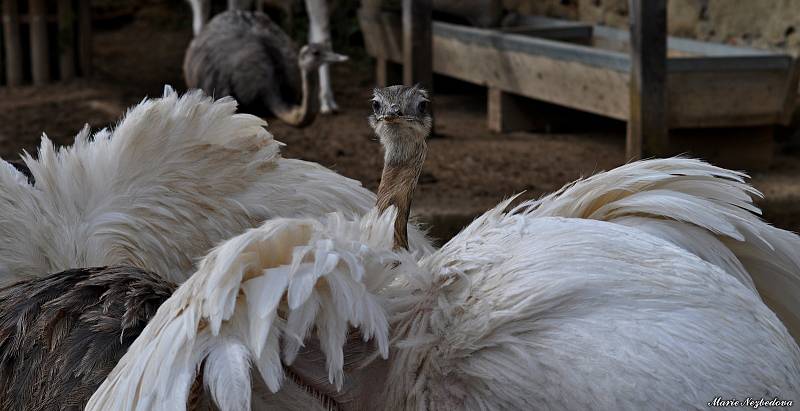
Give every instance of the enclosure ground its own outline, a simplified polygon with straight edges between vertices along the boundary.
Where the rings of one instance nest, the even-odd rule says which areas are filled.
[[[569,181],[620,165],[624,160],[624,124],[608,123],[593,131],[574,133],[526,133],[495,134],[487,131],[485,121],[485,90],[449,85],[436,94],[436,115],[437,137],[429,141],[429,152],[415,202],[415,213],[431,224],[435,237],[447,237],[477,214],[495,205],[502,199],[523,191],[526,198],[536,197],[554,190]],[[53,85],[0,90],[0,156],[9,159],[16,158],[21,150],[35,151],[43,131],[58,144],[70,144],[77,131],[87,122],[94,130],[114,124],[127,108],[147,96],[159,96],[165,83],[183,91],[181,67],[184,50],[191,38],[188,7],[156,3],[140,10],[132,21],[117,29],[98,29],[94,38],[96,75],[93,79]],[[269,118],[269,129],[278,140],[288,144],[283,149],[284,156],[318,162],[375,190],[378,185],[382,162],[379,146],[367,124],[373,70],[370,62],[356,60],[334,67],[335,88],[341,111],[338,115],[321,117],[311,126],[302,130],[289,127]],[[800,231],[800,153],[780,152],[770,169],[753,174],[753,184],[767,196],[761,203],[768,220],[781,227]],[[582,122],[585,117],[576,115],[575,122]]]

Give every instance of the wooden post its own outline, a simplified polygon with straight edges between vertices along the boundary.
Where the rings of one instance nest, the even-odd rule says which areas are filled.
[[[644,155],[649,156],[666,154],[669,146],[666,92],[666,0],[629,0],[629,9],[631,33],[630,107],[630,111],[627,132],[626,155],[628,159],[639,159]]]
[[[522,98],[508,93],[500,89],[489,87],[487,90],[487,126],[490,131],[501,133],[516,131],[523,131],[535,129],[542,125],[537,116],[527,111],[519,102]]]
[[[48,83],[50,79],[50,70],[48,44],[47,25],[47,5],[45,0],[29,0],[29,6],[31,61],[32,77],[34,85],[42,85]]]
[[[58,39],[59,61],[60,80],[68,80],[73,78],[75,74],[75,44],[74,27],[75,17],[72,0],[58,0],[57,6],[58,24]]]
[[[3,49],[4,39],[3,31],[4,30],[0,29],[0,86],[4,85],[5,79],[5,66],[6,68],[4,57],[4,53]],[[3,24],[1,22],[2,20],[0,16],[0,26]],[[2,12],[0,9],[0,15],[2,17]],[[0,7],[1,10],[1,4]]]
[[[386,87],[392,85],[403,83],[402,67],[398,64],[381,57],[377,57],[376,60],[376,85],[379,87]]]
[[[433,79],[432,58],[432,0],[403,0],[402,4],[403,48],[403,82],[407,85],[419,84],[428,89],[432,88]]]
[[[432,0],[402,0],[402,7],[403,68],[403,84],[408,85],[418,84],[432,93],[433,89],[432,14]],[[435,116],[431,128],[431,138],[437,136],[435,124]],[[432,116],[435,109],[434,104],[429,105]]]
[[[79,63],[82,76],[87,77],[91,76],[92,72],[92,62],[91,7],[90,0],[78,0],[78,39]]]
[[[6,61],[6,85],[13,86],[21,85],[23,81],[23,71],[22,52],[19,29],[18,0],[3,0],[2,9],[2,16],[4,36],[4,41]]]
[[[377,87],[387,87],[389,82],[389,74],[388,72],[389,68],[387,59],[378,57],[375,64],[376,75],[376,79]]]

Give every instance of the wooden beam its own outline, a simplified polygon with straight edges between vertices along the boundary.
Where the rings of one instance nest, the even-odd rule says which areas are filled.
[[[91,4],[90,0],[78,0],[78,42],[79,64],[82,76],[87,77],[91,76],[92,72],[92,38],[91,15]]]
[[[36,85],[42,85],[50,82],[50,68],[48,44],[47,23],[46,19],[47,13],[47,2],[44,0],[29,0],[30,27],[31,66],[33,83]]]
[[[75,15],[72,0],[58,0],[57,6],[58,22],[58,40],[60,80],[67,80],[72,79],[75,75],[75,29],[74,31]]]
[[[419,84],[430,90],[433,84],[432,22],[432,0],[402,0],[403,48],[403,82],[407,85]]]
[[[4,42],[6,61],[6,85],[13,86],[21,85],[23,81],[23,69],[22,52],[19,28],[18,0],[3,0],[2,9],[2,17],[4,36]]]
[[[539,100],[625,121],[629,120],[631,58],[627,55],[600,48],[580,47],[564,42],[556,42],[528,36],[512,36],[494,31],[481,30],[435,21],[433,25],[433,67],[436,73]],[[726,46],[670,39],[673,46],[706,50],[710,55],[687,58],[670,58],[666,92],[667,127],[672,128],[760,126],[777,123],[791,107],[797,88],[791,75],[792,59],[789,55]],[[403,63],[401,14],[383,14],[379,20],[362,11],[359,15],[368,54],[388,62]],[[598,33],[611,39],[623,38],[628,45],[630,32],[598,27],[595,31],[595,42],[599,39]]]
[[[629,160],[638,159],[644,156],[663,155],[668,152],[669,143],[667,117],[666,82],[667,78],[666,65],[666,0],[629,0],[631,40],[630,101],[626,146],[626,155]]]
[[[791,125],[793,114],[794,114],[798,96],[798,84],[800,81],[800,60],[793,59],[792,64],[785,89],[788,91],[784,97],[783,110],[780,117],[780,124],[787,126]]]

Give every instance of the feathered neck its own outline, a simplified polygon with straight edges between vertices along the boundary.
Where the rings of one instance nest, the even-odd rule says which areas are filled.
[[[301,65],[301,78],[302,98],[299,106],[294,106],[276,110],[275,114],[285,122],[296,127],[304,127],[310,125],[316,117],[320,109],[320,105],[318,96],[319,92],[319,77],[317,69],[309,69]]]
[[[388,129],[384,127],[385,132],[380,135],[380,139],[385,151],[385,162],[379,187],[377,201],[377,207],[380,212],[384,211],[390,206],[396,206],[398,211],[394,227],[394,248],[408,249],[408,235],[407,228],[414,191],[426,157],[427,147],[425,140],[426,135],[419,135],[415,128],[406,128],[398,132],[395,128]]]

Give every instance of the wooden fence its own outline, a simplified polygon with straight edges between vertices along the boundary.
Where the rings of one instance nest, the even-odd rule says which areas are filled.
[[[15,86],[30,83],[37,85],[45,84],[54,80],[68,80],[78,76],[89,76],[91,72],[91,21],[89,0],[0,0],[2,4],[2,24],[0,56],[0,85]]]

